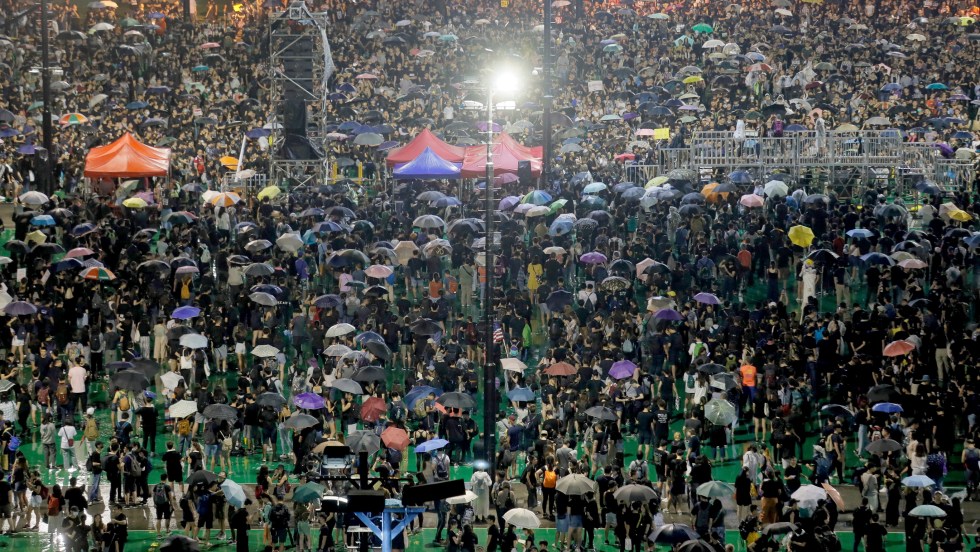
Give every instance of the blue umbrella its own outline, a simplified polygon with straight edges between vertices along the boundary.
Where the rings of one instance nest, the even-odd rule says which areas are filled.
[[[261,128],[253,128],[245,133],[246,137],[253,139],[258,139],[263,137],[267,137],[271,135],[271,131],[269,129]]]
[[[199,316],[201,312],[200,309],[192,306],[183,306],[174,310],[171,314],[171,318],[178,320],[185,320],[193,318]]]
[[[413,388],[407,392],[403,398],[403,401],[409,409],[413,409],[417,401],[428,396],[429,393],[434,393],[437,398],[442,393],[441,390],[428,386],[419,386]]]
[[[52,271],[56,273],[68,270],[78,270],[85,267],[82,261],[76,258],[68,258],[52,265]]]
[[[877,412],[881,412],[890,414],[899,413],[903,412],[903,408],[899,404],[886,402],[876,404],[872,407],[872,411]]]
[[[126,108],[130,110],[134,110],[143,109],[149,107],[148,103],[144,101],[134,101],[126,104]]]
[[[96,225],[92,223],[83,223],[72,227],[71,234],[77,237],[84,235],[93,231],[96,229]]]
[[[963,239],[963,241],[966,245],[972,249],[975,249],[980,246],[980,232],[971,234],[969,237]]]
[[[858,228],[850,230],[846,233],[849,237],[856,238],[869,238],[875,235],[873,232],[867,229],[861,228]]]
[[[345,231],[345,228],[340,224],[334,221],[327,221],[325,222],[321,222],[314,225],[313,230],[314,232],[319,233],[340,232]]]
[[[881,253],[873,252],[861,256],[860,259],[866,263],[869,264],[886,265],[890,266],[895,264],[895,260],[890,257]]]
[[[535,393],[531,389],[524,387],[518,387],[509,391],[507,395],[510,400],[520,402],[532,402],[536,400]]]
[[[604,183],[600,182],[594,182],[589,184],[583,188],[583,194],[592,194],[601,192],[607,190],[608,186]]]
[[[638,187],[634,187],[626,190],[621,194],[621,198],[628,200],[638,200],[644,196],[647,190]]]
[[[456,206],[462,205],[462,202],[457,198],[450,196],[440,198],[429,204],[434,207],[441,208]]]
[[[147,18],[152,20],[159,19],[166,19],[166,15],[162,13],[158,12],[152,12],[147,15]]]
[[[17,152],[22,155],[32,155],[36,152],[36,147],[32,144],[25,144],[18,147]]]
[[[449,444],[449,443],[446,439],[432,439],[424,442],[415,447],[415,453],[426,453],[434,451],[442,448]]]
[[[637,188],[636,184],[629,182],[621,182],[613,185],[613,191],[620,194],[630,189]]]
[[[732,172],[729,176],[729,180],[734,183],[739,184],[750,184],[753,180],[752,176],[746,171],[742,170],[737,170]]]
[[[31,218],[30,224],[36,226],[55,226],[56,223],[54,218],[49,215],[38,215]]]
[[[514,209],[520,202],[522,198],[515,196],[507,196],[500,200],[498,206],[498,210],[503,211],[508,211]]]
[[[151,94],[164,94],[169,93],[171,89],[166,86],[151,86],[146,89],[146,93]]]
[[[883,92],[888,92],[888,93],[900,91],[902,90],[902,86],[898,83],[892,82],[894,83],[889,83],[883,86],[880,90]]]
[[[0,138],[8,138],[16,136],[21,133],[15,129],[11,127],[6,127],[0,130]]]
[[[554,237],[564,235],[570,233],[573,227],[574,223],[572,220],[566,219],[556,219],[551,225],[549,229],[549,235]]]

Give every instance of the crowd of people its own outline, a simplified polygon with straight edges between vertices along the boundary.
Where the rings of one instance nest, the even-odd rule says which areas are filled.
[[[810,180],[774,171],[711,175],[711,188],[697,171],[674,171],[647,191],[629,166],[657,160],[661,147],[685,147],[698,129],[780,137],[791,124],[819,133],[844,124],[894,127],[909,141],[937,142],[943,154],[972,160],[980,89],[971,61],[980,55],[975,6],[933,2],[813,2],[554,3],[554,171],[536,184],[520,178],[496,178],[499,208],[490,267],[484,254],[483,191],[473,180],[392,182],[382,169],[387,150],[355,144],[353,133],[376,132],[401,145],[428,127],[452,144],[481,140],[464,82],[502,59],[528,73],[542,65],[539,3],[308,3],[329,14],[334,73],[330,86],[328,155],[371,168],[372,179],[230,191],[221,184],[235,165],[265,173],[276,110],[269,105],[268,24],[276,5],[212,7],[191,24],[177,4],[53,4],[52,62],[64,70],[54,86],[54,195],[41,195],[39,17],[29,6],[0,1],[0,60],[8,74],[0,101],[0,180],[16,211],[0,270],[5,327],[0,333],[0,531],[22,534],[44,527],[70,550],[125,550],[134,510],[151,505],[158,537],[178,530],[191,539],[249,549],[248,530],[262,528],[262,545],[320,551],[359,543],[358,518],[328,506],[354,484],[337,478],[367,469],[387,498],[398,499],[406,487],[464,477],[469,494],[434,502],[391,545],[400,551],[423,526],[451,551],[678,547],[684,550],[836,549],[845,512],[856,547],[883,551],[889,528],[903,527],[905,550],[963,550],[972,537],[963,511],[980,484],[976,314],[980,282],[975,191],[924,186],[912,213],[892,187],[871,180],[854,189],[812,189]],[[90,182],[81,177],[87,152],[125,133],[172,150],[170,179]],[[500,113],[500,127],[526,145],[541,145],[541,79],[533,77],[514,111]],[[496,401],[488,401],[481,374],[486,357],[498,364]],[[327,451],[338,444],[370,456],[333,464]],[[260,464],[255,485],[241,486],[243,458]],[[671,137],[647,142],[641,130],[662,129]],[[481,413],[495,405],[495,427],[483,427]],[[493,431],[496,451],[484,451],[482,434]],[[488,300],[495,318],[488,328],[480,313]],[[484,332],[493,332],[493,351],[484,351]],[[147,207],[122,205],[138,195]],[[554,524],[554,538],[535,529]]]

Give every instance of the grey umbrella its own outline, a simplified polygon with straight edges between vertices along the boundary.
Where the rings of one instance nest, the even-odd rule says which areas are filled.
[[[584,411],[587,415],[598,419],[612,421],[616,421],[618,418],[615,412],[607,407],[601,406],[594,406]]]
[[[266,392],[259,395],[256,399],[256,403],[262,406],[268,406],[278,411],[285,405],[287,401],[281,394],[273,392]]]
[[[476,403],[472,396],[464,393],[456,392],[450,392],[442,395],[435,401],[447,408],[468,409],[476,408]]]
[[[379,358],[385,360],[390,360],[392,353],[391,351],[385,343],[376,341],[368,341],[365,346],[370,353]]]
[[[648,502],[654,500],[659,500],[659,495],[653,488],[642,485],[634,484],[630,484],[621,488],[614,493],[614,498],[622,503],[643,502]]]
[[[363,394],[363,389],[359,383],[350,379],[342,378],[334,381],[332,386],[333,388],[343,392],[359,395]]]
[[[268,276],[275,273],[275,269],[271,266],[265,263],[252,263],[246,267],[244,271],[245,275],[254,277],[261,276]]]
[[[378,382],[383,382],[387,380],[386,374],[383,368],[379,366],[367,366],[357,371],[351,379],[357,382],[365,383]]]
[[[206,407],[203,413],[204,417],[208,419],[229,421],[227,422],[233,422],[237,421],[238,413],[236,409],[226,404],[213,404]]]
[[[305,429],[316,425],[320,422],[316,418],[310,415],[301,413],[299,414],[295,414],[291,416],[283,423],[283,427],[290,429],[299,430]]]
[[[356,431],[347,436],[346,443],[354,453],[365,452],[372,454],[380,450],[381,446],[381,439],[376,433],[368,431]]]

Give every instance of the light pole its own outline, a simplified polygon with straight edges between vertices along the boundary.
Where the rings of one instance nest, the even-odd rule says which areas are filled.
[[[551,86],[551,42],[552,8],[551,0],[544,0],[543,45],[543,61],[542,66],[544,83],[543,84],[543,97],[544,101],[543,112],[543,134],[542,189],[549,189],[551,165],[552,131],[551,116],[553,100]]]
[[[494,215],[493,194],[494,169],[493,158],[493,102],[494,90],[507,91],[515,90],[518,83],[513,75],[506,73],[495,73],[494,80],[487,85],[487,135],[485,203],[485,286],[483,313],[485,330],[484,335],[484,343],[485,355],[483,371],[484,387],[483,445],[490,474],[495,474],[496,415],[498,408],[498,401],[496,387],[497,357],[494,353],[493,279],[493,244],[494,240],[493,219]]]
[[[43,144],[45,151],[39,171],[41,176],[40,181],[43,192],[49,195],[54,191],[52,168],[53,145],[51,111],[50,69],[49,64],[49,32],[48,9],[46,0],[40,0],[41,42],[42,66],[41,70],[42,86],[42,122]]]

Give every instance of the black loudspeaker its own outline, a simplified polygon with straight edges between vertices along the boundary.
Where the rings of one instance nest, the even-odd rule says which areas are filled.
[[[285,100],[283,104],[283,120],[282,124],[284,133],[306,136],[307,124],[307,112],[305,102],[299,99],[294,96]]]
[[[518,161],[518,173],[519,180],[522,185],[529,185],[532,181],[532,177],[530,161]]]
[[[362,512],[374,514],[379,514],[384,510],[385,502],[384,494],[380,491],[352,490],[348,492],[346,510],[349,512]]]
[[[346,458],[352,454],[350,447],[346,446],[326,446],[323,452],[323,456],[327,458]]]
[[[464,482],[460,479],[453,480],[403,488],[402,501],[405,506],[413,506],[420,505],[426,502],[464,495],[465,493],[465,487]]]

